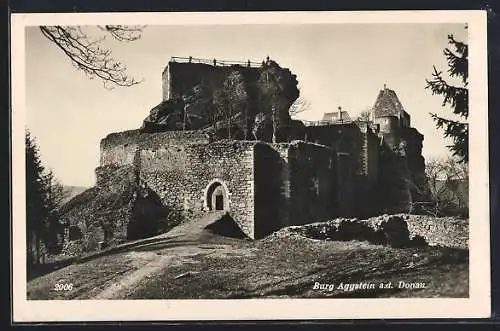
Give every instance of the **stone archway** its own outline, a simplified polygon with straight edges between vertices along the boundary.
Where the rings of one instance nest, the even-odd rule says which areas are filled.
[[[204,201],[205,209],[209,211],[229,211],[229,196],[227,188],[222,182],[218,180],[213,180],[207,187],[205,191]]]

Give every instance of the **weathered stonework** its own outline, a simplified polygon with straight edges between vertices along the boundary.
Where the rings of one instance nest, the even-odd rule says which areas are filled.
[[[296,76],[289,70],[281,67],[274,61],[268,59],[259,66],[247,66],[236,64],[226,66],[215,63],[199,63],[170,61],[163,74],[163,101],[151,110],[149,116],[144,120],[141,130],[145,132],[155,132],[185,130],[206,130],[217,139],[226,138],[241,140],[258,140],[280,142],[290,141],[291,132],[295,130],[288,110],[299,95]]]
[[[63,216],[70,226],[85,227],[86,236],[93,239],[93,248],[103,242],[107,245],[163,232],[182,222],[189,222],[215,211],[225,211],[243,233],[250,238],[260,238],[284,227],[348,216],[371,216],[381,212],[394,213],[411,211],[414,202],[425,199],[426,189],[424,160],[421,154],[423,137],[418,131],[410,126],[410,117],[403,108],[394,91],[384,88],[379,94],[372,111],[371,120],[350,120],[347,112],[327,113],[320,124],[308,125],[290,119],[289,107],[298,96],[296,76],[270,60],[258,67],[222,66],[192,63],[170,63],[163,77],[164,101],[152,110],[140,129],[110,134],[100,142],[101,153],[96,186],[71,202]],[[237,95],[232,96],[234,102],[225,104],[233,112],[223,121],[215,121],[214,102],[227,87],[229,78]]]

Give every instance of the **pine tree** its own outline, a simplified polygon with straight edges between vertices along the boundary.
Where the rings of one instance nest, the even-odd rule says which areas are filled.
[[[41,245],[42,243],[49,253],[56,253],[58,250],[58,236],[62,231],[59,221],[59,209],[64,200],[64,191],[62,186],[57,180],[51,170],[44,167],[39,155],[39,150],[35,140],[27,129],[25,136],[26,152],[26,230],[28,265],[37,264],[41,263],[42,259]]]
[[[454,120],[439,116],[435,113],[430,113],[438,129],[444,129],[444,137],[452,139],[453,144],[448,147],[454,156],[462,163],[468,163],[468,124],[466,121],[469,115],[468,94],[468,46],[466,43],[456,40],[453,35],[448,35],[448,43],[455,49],[445,48],[443,52],[448,62],[448,73],[450,77],[457,78],[461,86],[451,85],[444,79],[442,71],[438,71],[435,66],[431,81],[426,79],[426,89],[430,89],[433,95],[438,94],[443,96],[443,107],[451,107],[452,112],[457,116],[458,120]]]
[[[58,253],[60,240],[59,236],[62,235],[63,230],[59,220],[59,210],[63,203],[65,198],[64,188],[57,179],[50,168],[43,176],[44,184],[44,201],[47,214],[44,231],[42,239],[49,253]]]
[[[48,211],[45,204],[45,191],[44,168],[40,160],[38,147],[35,141],[32,137],[29,131],[26,131],[25,137],[26,151],[26,225],[28,264],[36,264],[40,263],[41,256],[40,247],[41,239],[44,235],[45,221],[48,215]]]

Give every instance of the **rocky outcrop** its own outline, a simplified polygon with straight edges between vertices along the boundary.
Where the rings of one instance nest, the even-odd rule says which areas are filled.
[[[259,67],[245,67],[237,65],[226,67],[221,67],[195,63],[169,63],[173,67],[170,72],[171,77],[168,82],[175,93],[152,109],[141,126],[142,132],[156,132],[178,130],[206,130],[213,131],[213,135],[218,138],[223,138],[272,141],[282,142],[291,140],[290,136],[293,135],[293,127],[289,112],[290,107],[299,95],[296,76],[288,69],[280,67],[276,62],[268,60]],[[190,75],[185,74],[186,69]]]
[[[366,241],[376,244],[386,245],[397,248],[425,245],[425,242],[419,237],[411,236],[405,220],[400,216],[388,215],[385,215],[364,220],[360,220],[356,218],[339,218],[325,222],[313,223],[301,226],[292,226],[277,232],[279,237],[283,233],[297,233],[309,238],[315,239],[345,241],[353,240]]]
[[[344,218],[340,218],[324,222],[313,223],[300,226],[292,226],[284,228],[274,233],[271,237],[279,237],[293,235],[299,235],[313,239],[345,241],[351,240],[366,241],[375,244],[386,245],[397,248],[420,246],[438,246],[468,249],[468,220],[448,217],[439,218],[421,215],[412,215],[400,214],[398,215],[382,215],[364,220]]]

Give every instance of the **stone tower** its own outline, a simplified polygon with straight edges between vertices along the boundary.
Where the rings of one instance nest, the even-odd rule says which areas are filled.
[[[373,121],[379,128],[378,134],[380,141],[380,155],[379,178],[380,190],[384,195],[385,207],[383,207],[386,212],[407,212],[415,209],[415,203],[422,201],[426,193],[425,168],[424,160],[421,154],[422,150],[423,135],[419,133],[416,129],[411,127],[410,116],[405,110],[394,90],[388,89],[385,84],[383,88],[379,93],[372,110]]]

